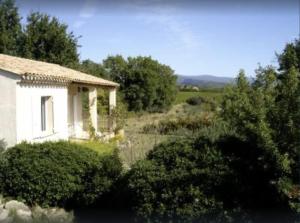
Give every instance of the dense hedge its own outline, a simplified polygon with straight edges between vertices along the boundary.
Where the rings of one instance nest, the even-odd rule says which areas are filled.
[[[161,144],[155,148],[149,154],[146,161],[140,161],[134,165],[128,174],[128,190],[132,201],[131,205],[136,213],[140,218],[158,222],[166,222],[171,220],[174,222],[189,222],[198,221],[205,222],[213,219],[223,221],[227,218],[223,208],[223,203],[216,198],[214,191],[221,182],[228,170],[219,152],[204,147],[200,148],[194,148],[193,142],[185,140],[176,141],[168,142]]]
[[[100,156],[95,152],[89,149],[76,144],[65,142],[48,142],[41,144],[33,144],[23,143],[11,148],[4,152],[0,166],[0,180],[2,183],[2,190],[4,195],[20,199],[24,199],[28,204],[51,205],[60,206],[71,205],[71,206],[79,204],[82,206],[93,203],[109,190],[114,181],[119,177],[122,169],[121,163],[117,155]]]
[[[198,138],[193,140],[180,139],[163,143],[155,147],[148,155],[146,160],[137,162],[127,174],[127,192],[131,200],[130,206],[141,219],[153,222],[249,222],[262,222],[269,210],[273,213],[282,214],[292,220],[293,215],[286,200],[272,183],[276,177],[275,163],[261,159],[262,149],[254,142],[241,138],[232,131],[220,125],[203,130]]]

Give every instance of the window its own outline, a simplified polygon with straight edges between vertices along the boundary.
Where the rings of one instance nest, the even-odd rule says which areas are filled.
[[[53,114],[53,101],[52,97],[48,96],[45,96],[41,98],[41,131],[46,132],[53,132],[54,123]]]

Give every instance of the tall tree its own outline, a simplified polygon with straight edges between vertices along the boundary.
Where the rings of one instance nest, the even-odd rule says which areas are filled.
[[[233,86],[228,89],[224,97],[223,102],[222,116],[230,125],[233,128],[244,138],[246,138],[260,149],[260,160],[266,163],[270,163],[268,168],[274,168],[278,174],[289,171],[289,166],[286,166],[284,162],[284,154],[280,152],[279,148],[277,147],[277,143],[274,137],[274,131],[278,131],[272,128],[272,122],[275,120],[269,120],[272,116],[272,109],[276,110],[278,105],[275,105],[275,96],[268,85],[270,85],[269,70],[266,69],[266,72],[260,74],[258,79],[252,84],[248,82],[243,71],[241,71],[237,79],[236,86]],[[263,80],[269,80],[267,81],[261,81]]]
[[[20,16],[19,16],[17,7],[15,6],[15,2],[12,0],[0,0],[0,53],[8,54],[13,55],[17,55],[18,53],[20,44],[19,43],[20,37],[22,33],[21,31]]]
[[[177,89],[176,86],[176,77],[173,70],[168,66],[159,63],[158,61],[154,60],[150,57],[129,57],[126,61],[122,56],[118,55],[114,57],[111,56],[104,60],[104,66],[112,79],[120,84],[120,88],[128,105],[129,110],[136,111],[161,111],[169,108],[175,98]]]
[[[78,64],[78,67],[74,67],[77,69],[83,72],[99,77],[108,78],[108,75],[105,69],[102,65],[103,64],[93,62],[92,60],[87,59]]]
[[[298,39],[291,43],[287,43],[282,53],[278,55],[278,61],[280,66],[279,71],[278,78],[278,85],[277,89],[278,95],[276,99],[277,109],[277,117],[273,122],[276,129],[277,129],[276,134],[277,140],[280,148],[282,152],[286,152],[293,161],[292,164],[292,170],[298,181],[300,180],[300,175],[298,174],[300,170],[300,123],[300,40]]]
[[[300,70],[300,40],[296,40],[292,43],[288,43],[285,47],[284,50],[281,54],[277,55],[280,68],[279,66],[279,69],[281,71],[286,71],[292,68],[293,67],[298,68],[296,69]]]
[[[277,110],[277,114],[276,118],[273,123],[273,124],[276,129],[276,140],[280,149],[282,153],[286,153],[293,160],[297,162],[292,164],[293,166],[292,171],[295,171],[295,176],[298,175],[296,171],[299,171],[300,165],[300,126],[300,86],[299,73],[294,66],[281,75],[280,81],[278,87],[278,95],[276,99]]]
[[[119,83],[121,88],[121,91],[125,84],[125,79],[127,75],[128,67],[127,62],[121,55],[117,55],[115,56],[109,56],[103,61],[103,65],[109,74],[110,78]]]
[[[225,96],[223,103],[222,116],[240,136],[245,139],[251,144],[255,145],[254,155],[255,159],[253,163],[258,164],[264,168],[255,172],[266,172],[264,178],[268,179],[268,184],[276,187],[280,195],[289,203],[291,208],[299,211],[300,204],[299,199],[299,195],[300,187],[299,183],[300,177],[299,173],[300,169],[300,102],[300,86],[299,63],[300,49],[299,41],[287,44],[282,54],[278,55],[278,60],[280,68],[277,72],[271,67],[264,68],[260,67],[257,71],[257,77],[252,84],[246,82],[245,74],[241,73],[238,78],[235,86],[230,87]]]
[[[67,31],[68,26],[60,22],[57,18],[44,14],[36,12],[31,14],[27,18],[27,24],[24,35],[23,42],[24,46],[22,52],[22,56],[29,58],[48,62],[55,63],[62,65],[74,67],[79,61],[79,56],[77,51],[78,43],[78,38],[74,36],[72,32]]]

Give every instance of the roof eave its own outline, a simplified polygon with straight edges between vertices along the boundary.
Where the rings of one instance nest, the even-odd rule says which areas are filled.
[[[100,83],[85,81],[72,81],[73,84],[77,84],[88,85],[96,87],[101,87],[114,88],[118,88],[120,85],[116,83]]]

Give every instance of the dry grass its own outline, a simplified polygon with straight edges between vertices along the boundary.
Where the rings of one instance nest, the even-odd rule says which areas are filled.
[[[202,112],[199,106],[191,106],[187,104],[179,104],[173,106],[171,110],[165,113],[146,113],[137,115],[133,115],[128,119],[124,128],[125,132],[125,139],[120,142],[119,146],[120,150],[120,154],[122,158],[128,166],[134,163],[138,160],[145,158],[148,152],[153,149],[154,146],[164,141],[179,136],[162,135],[158,133],[156,134],[146,134],[142,132],[143,126],[150,124],[156,124],[162,120],[171,119],[175,119],[182,116],[195,115],[200,115]]]
[[[162,113],[146,113],[136,114],[132,113],[127,120],[124,128],[125,132],[125,137],[122,139],[117,139],[108,143],[94,142],[85,142],[84,145],[98,152],[103,154],[112,152],[114,148],[118,147],[120,152],[120,157],[124,162],[125,166],[130,167],[132,164],[141,159],[144,159],[148,152],[154,148],[155,146],[163,141],[176,137],[181,137],[179,136],[162,135],[158,133],[153,133],[145,134],[142,130],[145,125],[153,124],[157,124],[163,120],[177,119],[180,117],[196,116],[200,116],[209,113],[204,105],[200,105],[194,106],[184,103],[174,105],[168,112]]]
[[[108,154],[114,151],[115,148],[119,148],[120,156],[124,163],[125,167],[130,167],[134,163],[139,160],[144,159],[148,152],[154,148],[158,144],[169,139],[182,136],[167,135],[163,135],[158,133],[149,133],[145,134],[142,130],[145,125],[156,124],[163,120],[178,119],[179,117],[198,116],[208,112],[200,106],[192,106],[185,103],[181,103],[173,106],[171,110],[165,113],[154,113],[132,114],[130,116],[127,120],[124,128],[125,132],[125,136],[122,140],[117,138],[107,143],[101,142],[87,141],[79,142],[89,148],[96,151],[101,154]]]
[[[148,152],[153,149],[153,147],[163,141],[167,140],[170,136],[150,134],[134,133],[126,132],[126,139],[119,144],[120,155],[122,160],[123,160],[128,167],[134,163],[139,160],[144,159]]]

